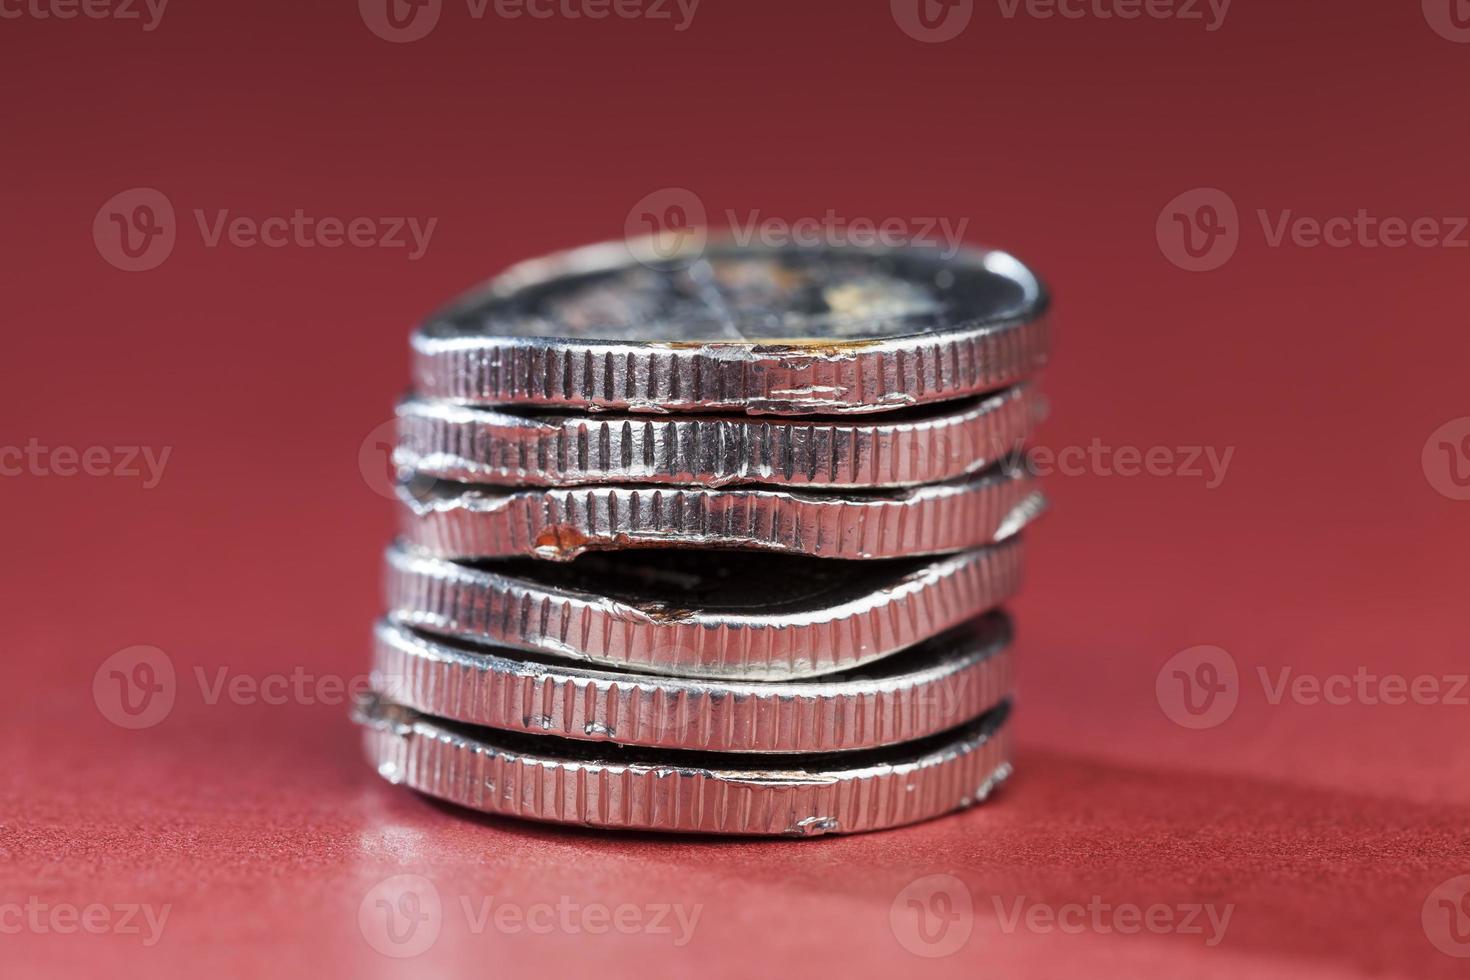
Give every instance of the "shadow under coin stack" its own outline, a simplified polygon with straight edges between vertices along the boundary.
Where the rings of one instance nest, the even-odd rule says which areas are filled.
[[[376,626],[373,694],[356,706],[370,761],[386,779],[482,812],[605,828],[793,836],[870,831],[925,819],[979,802],[1010,773],[1011,622],[998,608],[1018,587],[1022,531],[1044,507],[1020,451],[1042,409],[1029,380],[1046,360],[1046,291],[1027,269],[1005,253],[922,249],[752,248],[721,244],[644,263],[622,242],[520,264],[428,321],[412,337],[416,390],[398,408],[401,538],[386,554],[387,617]]]

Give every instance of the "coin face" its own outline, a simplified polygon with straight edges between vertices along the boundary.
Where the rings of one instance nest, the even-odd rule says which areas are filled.
[[[633,261],[625,252],[586,252],[558,268],[534,265],[513,270],[482,294],[467,299],[424,325],[425,335],[438,338],[489,336],[594,340],[638,343],[834,345],[944,332],[958,328],[1034,315],[1043,298],[1040,285],[1024,266],[1002,253],[973,252],[948,260],[939,249],[745,248],[727,244],[706,249],[699,259],[650,265]]]
[[[462,404],[552,406],[644,412],[737,411],[753,414],[797,414],[874,412],[994,391],[1027,378],[1046,361],[1046,290],[1023,264],[1001,251],[964,251],[953,257],[938,248],[752,248],[726,244],[660,265],[637,263],[624,243],[590,247],[520,265],[426,321],[413,336],[415,375],[420,395]]]
[[[364,728],[364,747],[369,761],[383,777],[436,798],[485,812],[528,819],[611,829],[800,837],[871,831],[929,819],[983,801],[1011,772],[1006,703],[959,728],[908,743],[850,753],[753,756],[731,753],[643,748],[494,730],[439,719],[371,695],[357,704],[354,719]]]

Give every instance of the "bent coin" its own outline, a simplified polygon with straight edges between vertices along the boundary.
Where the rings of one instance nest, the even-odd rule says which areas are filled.
[[[449,720],[488,727],[577,739],[666,748],[758,753],[851,751],[916,740],[966,723],[1010,697],[1012,682],[1011,625],[1004,613],[991,613],[878,663],[865,673],[845,672],[815,681],[772,683],[682,679],[589,669],[534,655],[433,640],[386,619],[376,626],[372,688],[390,701]]]
[[[1023,444],[1044,412],[1043,398],[1025,383],[991,396],[864,420],[796,420],[771,416],[755,419],[744,416],[646,417],[595,417],[547,413],[526,415],[409,397],[398,406],[396,465],[424,475],[470,483],[556,485],[642,483],[723,486],[733,484],[858,488],[910,486],[954,479],[991,465]]]
[[[1048,294],[1035,275],[1015,258],[998,251],[966,250],[953,257],[940,248],[760,247],[724,243],[702,248],[692,242],[662,262],[640,263],[625,242],[591,246],[517,265],[419,326],[412,338],[415,380],[422,396],[467,404],[513,404],[652,412],[729,410],[757,414],[873,412],[986,393],[1028,378],[1046,362]]]
[[[439,799],[492,814],[610,829],[798,837],[871,831],[929,819],[983,801],[1011,773],[1005,704],[962,728],[915,742],[850,754],[751,757],[721,753],[642,749],[475,728],[434,718],[371,695],[358,703],[354,718],[363,726],[366,757],[384,778]]]
[[[567,561],[588,551],[642,547],[749,549],[839,559],[879,559],[947,553],[988,544],[1016,533],[1044,510],[1044,499],[1022,463],[1016,462],[998,471],[949,483],[885,492],[799,493],[770,489],[737,489],[614,487],[509,491],[438,482],[401,484],[398,489],[402,538],[424,554],[452,559],[528,556]]]
[[[430,558],[397,544],[387,551],[385,585],[388,612],[406,625],[449,636],[658,674],[760,680],[798,679],[850,669],[926,640],[1009,599],[1019,585],[1021,538],[1011,537],[997,544],[945,557],[852,563],[802,557],[731,551],[712,561],[708,553],[680,549],[597,552],[563,564],[524,558],[472,563]]]

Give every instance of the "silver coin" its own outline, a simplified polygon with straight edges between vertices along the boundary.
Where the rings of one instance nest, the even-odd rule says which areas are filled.
[[[593,487],[509,491],[433,481],[402,484],[398,487],[402,539],[424,554],[451,559],[529,556],[567,561],[589,551],[647,547],[738,548],[838,559],[879,559],[947,553],[992,543],[1018,532],[1044,510],[1044,500],[1023,463],[1017,461],[996,471],[947,483],[890,491],[811,493],[749,488]]]
[[[1043,398],[1025,383],[992,396],[871,419],[797,421],[780,417],[700,416],[673,418],[585,416],[547,413],[527,415],[411,398],[397,407],[399,439],[393,462],[422,474],[463,482],[559,486],[604,483],[642,483],[717,486],[748,484],[842,488],[907,486],[949,480],[980,470],[1012,452],[1026,440],[1044,412]]]
[[[412,337],[415,382],[424,396],[468,404],[514,404],[652,412],[728,410],[759,414],[847,413],[880,411],[995,391],[1032,375],[1045,362],[1047,292],[1031,271],[1005,252],[966,250],[951,258],[938,248],[764,248],[719,244],[654,265],[636,262],[626,243],[609,242],[517,265],[422,324]]]
[[[781,680],[817,676],[854,668],[925,640],[1006,601],[1018,587],[1021,557],[1019,536],[997,544],[945,557],[856,563],[735,551],[718,555],[678,549],[587,553],[575,562],[547,562],[529,558],[473,563],[452,562],[417,554],[398,544],[386,556],[385,592],[389,613],[407,625],[438,634],[651,673],[728,679]]]
[[[959,729],[911,743],[855,753],[761,757],[587,743],[460,725],[372,697],[359,703],[355,716],[364,729],[364,747],[369,761],[385,779],[442,800],[492,814],[609,829],[796,837],[867,832],[926,820],[982,801],[1012,772],[1005,705]]]
[[[857,750],[916,740],[960,725],[997,706],[1012,693],[1011,624],[1002,613],[992,613],[858,672],[831,675],[816,681],[774,683],[695,680],[587,669],[562,661],[429,638],[386,619],[376,626],[372,688],[393,702],[448,720],[499,729],[643,746],[728,752],[801,753]]]

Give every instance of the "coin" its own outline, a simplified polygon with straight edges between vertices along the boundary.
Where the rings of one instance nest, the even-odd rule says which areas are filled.
[[[440,720],[371,696],[358,703],[355,718],[364,728],[365,755],[385,779],[442,800],[492,814],[603,828],[740,835],[809,836],[866,832],[929,819],[982,801],[1011,773],[1007,709],[1004,705],[959,729],[897,746],[836,755],[748,755],[629,747],[478,728]]]
[[[385,619],[376,628],[372,688],[395,703],[453,721],[536,734],[655,747],[757,753],[851,751],[918,739],[958,726],[995,707],[1012,693],[1011,624],[1003,613],[991,613],[858,672],[838,673],[815,681],[771,683],[672,678],[589,669],[548,657],[432,639]]]
[[[593,487],[510,491],[434,481],[399,485],[400,523],[402,538],[421,553],[451,559],[528,556],[567,561],[588,551],[627,548],[672,547],[753,549],[836,559],[878,559],[946,553],[984,545],[1017,533],[1044,509],[1044,499],[1020,461],[994,471],[948,483],[888,491],[805,493],[768,489]]]
[[[642,483],[717,486],[749,484],[843,488],[908,486],[948,480],[982,469],[1022,445],[1044,412],[1043,400],[1032,386],[1023,384],[991,396],[866,419],[790,419],[772,416],[608,417],[543,413],[526,415],[409,397],[398,406],[398,443],[393,462],[421,474],[465,482],[524,485],[572,485],[606,483]]]
[[[385,590],[389,613],[407,625],[438,634],[651,673],[750,680],[800,679],[857,667],[927,639],[1007,600],[1019,585],[1020,537],[1014,536],[994,545],[939,558],[854,562],[732,551],[718,555],[680,549],[589,553],[573,562],[548,562],[525,558],[485,562],[452,562],[417,554],[399,544],[387,550]]]
[[[1046,361],[1047,291],[1028,268],[1003,252],[966,250],[952,257],[939,248],[762,248],[722,243],[660,263],[639,263],[624,243],[608,243],[519,264],[427,320],[413,335],[414,378],[422,396],[467,404],[513,404],[643,412],[732,410],[755,414],[855,413],[887,410],[994,391],[1030,376]]]

